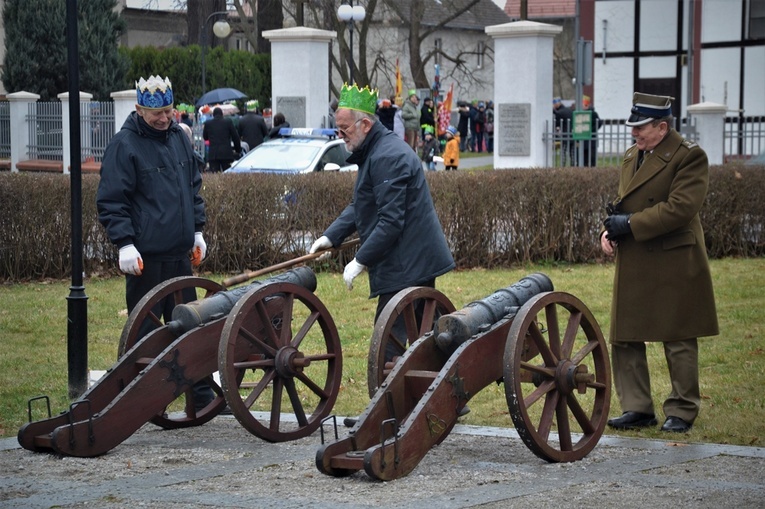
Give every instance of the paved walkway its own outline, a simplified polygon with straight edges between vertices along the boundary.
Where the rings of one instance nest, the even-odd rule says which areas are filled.
[[[390,482],[372,481],[363,471],[341,479],[320,474],[314,463],[320,440],[319,434],[292,442],[272,445],[248,433],[233,417],[220,416],[204,426],[181,430],[162,430],[149,424],[106,455],[96,458],[62,458],[20,449],[15,438],[0,439],[0,508],[96,507],[105,509],[124,508],[302,508],[331,509],[360,508],[522,508],[607,507],[633,508],[720,507],[765,507],[765,448],[656,441],[605,436],[585,459],[569,464],[549,464],[532,455],[512,429],[458,425],[442,444],[430,451],[409,476]]]

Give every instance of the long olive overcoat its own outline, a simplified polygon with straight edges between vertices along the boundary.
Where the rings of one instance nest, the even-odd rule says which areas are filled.
[[[699,213],[708,190],[708,161],[705,153],[698,145],[683,139],[673,128],[636,171],[638,152],[636,145],[627,150],[621,169],[618,200],[621,212],[632,214],[630,220],[632,234],[618,241],[610,334],[611,341],[674,341],[718,334],[718,325],[710,271]]]

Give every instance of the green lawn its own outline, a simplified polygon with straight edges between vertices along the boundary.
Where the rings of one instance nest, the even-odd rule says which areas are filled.
[[[721,335],[700,341],[700,359],[703,404],[701,413],[690,435],[669,437],[656,429],[637,432],[619,432],[625,436],[679,439],[693,441],[765,446],[765,342],[765,259],[726,259],[712,261]],[[49,394],[54,414],[65,409],[69,403],[67,396],[67,309],[68,281],[45,281],[21,284],[0,285],[0,436],[14,436],[26,419],[27,399],[42,394]],[[358,415],[368,403],[366,378],[367,356],[376,301],[368,299],[366,274],[360,276],[353,291],[347,292],[340,274],[320,273],[318,277],[317,295],[331,313],[341,338],[344,364],[342,385],[334,411],[340,415]],[[438,287],[459,309],[471,301],[482,298],[532,272],[544,272],[551,278],[557,290],[571,293],[581,299],[593,313],[603,331],[608,331],[613,265],[561,265],[549,264],[506,270],[480,270],[456,271],[438,279]],[[88,301],[88,335],[89,367],[94,370],[106,370],[115,362],[120,334],[126,319],[123,278],[86,278],[85,285]],[[472,412],[460,421],[469,424],[511,427],[503,384],[488,387],[470,401]],[[669,388],[663,352],[660,344],[649,344],[653,390],[658,413]],[[610,413],[617,416],[621,410],[613,393]],[[224,279],[219,275],[204,275],[215,281]]]

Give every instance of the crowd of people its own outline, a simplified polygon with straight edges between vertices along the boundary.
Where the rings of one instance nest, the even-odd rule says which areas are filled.
[[[393,97],[378,100],[375,113],[384,127],[400,136],[420,156],[424,170],[436,170],[437,163],[443,160],[444,168],[450,170],[459,168],[459,152],[493,153],[494,148],[494,111],[493,102],[476,100],[472,102],[458,101],[457,126],[448,125],[445,129],[439,127],[437,106],[430,96],[420,98],[415,89],[408,91],[406,99]]]
[[[269,122],[265,118],[257,100],[250,100],[245,103],[245,113],[238,116],[239,110],[234,104],[227,104],[211,106],[204,106],[197,112],[194,107],[184,104],[177,105],[174,111],[175,120],[184,131],[194,146],[193,129],[195,122],[201,126],[201,134],[204,141],[204,154],[197,154],[203,172],[221,172],[227,169],[243,155],[269,139],[278,138],[280,129],[290,126],[283,114],[277,113]]]

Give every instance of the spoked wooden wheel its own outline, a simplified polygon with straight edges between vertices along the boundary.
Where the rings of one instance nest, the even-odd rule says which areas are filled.
[[[158,285],[143,297],[130,314],[121,334],[117,356],[122,356],[150,331],[164,325],[160,310],[158,315],[153,308],[167,298],[172,299],[172,306],[207,297],[224,289],[219,283],[195,276],[183,276],[170,279]],[[206,380],[216,397],[201,410],[194,409],[193,389],[189,389],[177,400],[182,409],[171,413],[164,412],[153,417],[151,422],[165,429],[181,428],[202,425],[216,416],[226,406],[221,388],[210,375]],[[142,325],[148,320],[148,325]]]
[[[236,304],[226,321],[221,336],[218,361],[223,392],[230,409],[242,425],[252,433],[270,442],[280,442],[308,436],[320,426],[322,419],[330,413],[338,395],[342,376],[342,358],[340,340],[334,323],[328,311],[317,297],[307,289],[293,283],[269,283],[251,291]],[[289,422],[281,412],[294,412],[297,422]],[[267,412],[270,418],[261,420],[254,412]]]
[[[570,294],[559,292],[545,292],[534,297],[521,307],[510,328],[504,354],[504,376],[506,397],[512,420],[522,440],[537,456],[551,462],[568,462],[582,459],[595,447],[606,425],[610,402],[610,368],[607,347],[599,326],[591,313],[580,300]],[[557,430],[557,440],[552,434]]]
[[[383,309],[375,324],[368,355],[368,389],[370,398],[374,395],[392,368],[391,364],[386,367],[386,359],[403,355],[410,345],[426,333],[432,331],[435,323],[441,315],[455,312],[455,307],[445,295],[432,287],[410,287],[398,292]],[[403,324],[396,325],[400,317],[403,317]]]

